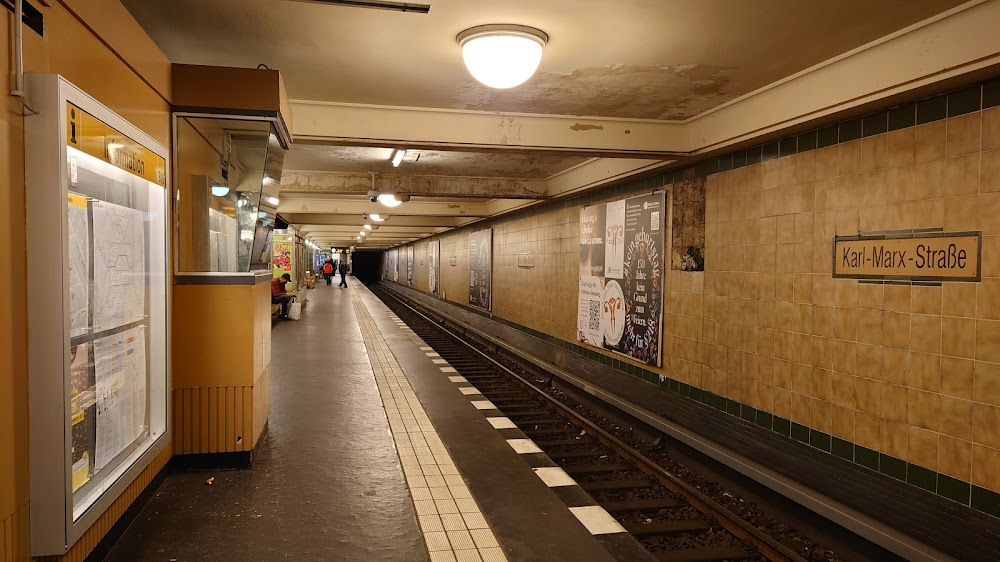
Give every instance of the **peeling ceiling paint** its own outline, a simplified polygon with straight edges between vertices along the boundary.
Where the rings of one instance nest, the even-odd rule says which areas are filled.
[[[540,72],[520,87],[508,90],[491,89],[479,84],[466,84],[459,89],[452,107],[456,109],[584,116],[651,119],[683,119],[705,111],[739,95],[740,89],[732,77],[737,68],[694,64],[675,65],[618,65],[582,68],[566,74]],[[572,130],[588,130],[579,127]]]

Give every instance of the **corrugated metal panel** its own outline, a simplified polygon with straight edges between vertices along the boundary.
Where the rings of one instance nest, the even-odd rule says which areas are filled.
[[[24,505],[11,515],[0,522],[0,562],[23,562],[29,560],[30,539],[29,534],[29,505]]]
[[[263,392],[258,384],[258,388],[247,386],[212,387],[206,388],[178,388],[173,390],[174,410],[175,454],[193,454],[248,451],[252,449],[254,442],[252,436],[256,421],[255,414],[260,408],[255,408],[254,400],[267,400],[269,392]],[[264,408],[265,416],[268,409]]]

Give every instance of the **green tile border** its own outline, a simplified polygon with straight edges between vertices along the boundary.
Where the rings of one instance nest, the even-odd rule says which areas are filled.
[[[995,78],[958,90],[911,102],[803,133],[782,138],[744,150],[729,153],[695,164],[695,175],[701,177],[787,156],[806,152],[875,135],[899,130],[993,107],[1000,105],[1000,78]]]

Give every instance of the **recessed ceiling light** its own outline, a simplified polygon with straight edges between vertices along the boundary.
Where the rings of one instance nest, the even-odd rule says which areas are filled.
[[[540,30],[525,26],[507,24],[478,26],[468,29],[458,35],[457,40],[461,46],[465,64],[470,73],[480,82],[492,88],[503,89],[511,88],[522,84],[532,76],[540,64],[543,49],[549,37]]]
[[[396,149],[393,155],[392,159],[392,163],[393,167],[398,167],[401,162],[406,154],[406,150],[402,149]]]

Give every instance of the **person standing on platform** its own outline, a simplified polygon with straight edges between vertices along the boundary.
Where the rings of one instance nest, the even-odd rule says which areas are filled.
[[[326,286],[332,286],[332,279],[335,273],[334,266],[332,260],[327,259],[322,268],[323,274],[326,280]]]
[[[346,278],[346,274],[348,273],[349,267],[346,260],[340,260],[339,270],[341,277],[340,287],[347,287]]]
[[[283,319],[287,319],[288,308],[290,303],[294,299],[294,295],[287,293],[285,285],[292,280],[290,274],[285,273],[281,277],[273,279],[271,284],[272,288],[272,304],[281,304],[281,309],[279,318]]]

